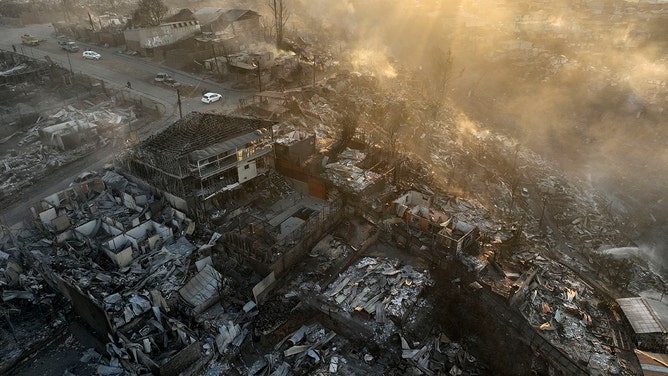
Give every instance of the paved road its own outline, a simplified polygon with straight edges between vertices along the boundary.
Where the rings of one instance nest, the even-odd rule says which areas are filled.
[[[83,43],[78,43],[82,51],[88,49],[96,51],[102,55],[102,59],[97,61],[84,59],[81,52],[69,53],[59,48],[53,27],[49,25],[30,25],[23,28],[0,26],[0,48],[11,51],[14,47],[18,52],[37,59],[44,59],[46,55],[54,62],[77,73],[82,73],[103,80],[110,86],[125,87],[128,81],[134,90],[164,105],[168,114],[178,114],[176,89],[154,82],[153,78],[159,72],[167,72],[185,86],[181,91],[182,111],[185,115],[191,111],[210,112],[225,112],[235,109],[240,99],[252,96],[254,92],[233,90],[228,86],[204,77],[179,71],[154,62],[148,58],[123,54],[120,48],[106,48]],[[224,96],[224,100],[211,104],[202,104],[200,94],[203,89],[220,93]],[[39,45],[34,47],[21,45],[20,36],[26,32],[44,41]]]

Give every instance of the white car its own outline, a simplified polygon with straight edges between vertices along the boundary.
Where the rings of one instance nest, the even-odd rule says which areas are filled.
[[[97,60],[101,59],[101,55],[98,53],[94,51],[84,51],[82,57],[88,59],[92,59]]]
[[[215,102],[221,99],[222,97],[222,95],[221,94],[209,92],[204,94],[201,99],[203,103],[210,103]]]

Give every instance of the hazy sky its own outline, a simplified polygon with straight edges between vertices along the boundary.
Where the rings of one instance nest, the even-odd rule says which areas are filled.
[[[594,188],[602,190],[632,214],[643,230],[639,241],[648,241],[663,233],[668,221],[668,209],[662,188],[667,186],[668,158],[665,147],[664,108],[667,100],[668,54],[662,31],[668,31],[667,21],[659,19],[666,6],[612,0],[502,1],[415,0],[410,1],[372,0],[296,0],[290,3],[295,12],[291,30],[309,30],[304,35],[316,35],[319,43],[353,58],[354,69],[372,73],[381,78],[396,79],[398,65],[416,70],[425,76],[432,88],[437,100],[453,104],[484,127],[508,133],[536,151],[558,162],[570,175],[583,178]]]

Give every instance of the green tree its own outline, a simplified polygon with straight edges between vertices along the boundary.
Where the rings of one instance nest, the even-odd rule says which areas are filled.
[[[139,0],[138,7],[133,13],[132,17],[133,25],[136,26],[157,26],[161,24],[168,11],[168,7],[160,0]]]

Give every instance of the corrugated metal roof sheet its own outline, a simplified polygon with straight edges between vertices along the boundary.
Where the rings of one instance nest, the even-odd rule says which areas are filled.
[[[188,283],[178,290],[179,295],[198,312],[207,308],[213,300],[219,299],[218,292],[218,286],[222,277],[220,273],[216,269],[209,265],[205,265],[203,269],[192,278]]]
[[[652,333],[665,333],[666,331],[656,315],[654,311],[643,297],[636,297],[632,298],[625,298],[617,299],[617,303],[618,303],[637,334]]]

